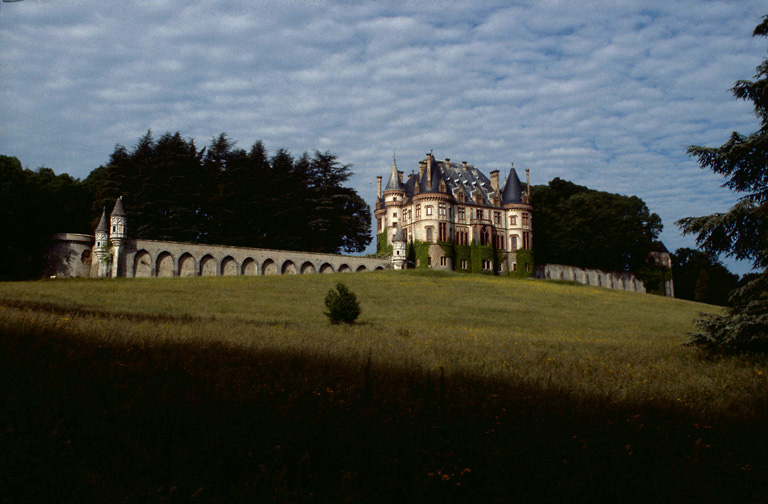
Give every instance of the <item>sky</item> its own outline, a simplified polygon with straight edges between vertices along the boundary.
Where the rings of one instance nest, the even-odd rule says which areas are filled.
[[[693,237],[683,237],[674,222],[679,218],[727,211],[740,196],[721,187],[724,181],[685,155],[687,145],[721,146],[732,132],[751,133],[759,126],[750,103],[735,100],[729,90],[738,79],[750,79],[766,56],[768,40],[750,36],[768,10],[762,1],[645,0],[627,1],[352,1],[313,0],[241,1],[26,0],[0,4],[0,154],[18,157],[25,168],[45,167],[80,178],[107,162],[117,143],[131,148],[148,129],[156,136],[177,131],[201,148],[223,132],[245,149],[260,139],[271,153],[284,147],[297,157],[306,151],[331,151],[355,173],[349,182],[371,206],[375,200],[377,174],[387,179],[395,154],[399,168],[409,174],[430,150],[436,158],[467,162],[486,172],[530,169],[531,184],[545,184],[556,177],[603,191],[639,196],[664,222],[661,238],[669,250],[696,246]],[[746,273],[751,265],[722,258],[732,272]]]

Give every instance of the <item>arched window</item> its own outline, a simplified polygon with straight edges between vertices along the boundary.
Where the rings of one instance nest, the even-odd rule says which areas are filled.
[[[481,228],[480,237],[480,244],[483,245],[488,245],[489,241],[489,235],[488,231],[486,227]]]

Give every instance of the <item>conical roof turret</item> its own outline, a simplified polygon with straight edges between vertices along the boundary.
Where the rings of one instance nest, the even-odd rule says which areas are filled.
[[[406,242],[405,238],[404,233],[401,227],[398,227],[392,239],[393,243],[396,242]]]
[[[106,210],[104,206],[103,210],[99,223],[95,231],[98,233],[100,232],[107,233],[109,232],[109,226],[107,222],[106,214]]]
[[[396,159],[393,163],[390,177],[386,187],[384,191],[391,190],[405,190],[405,186],[400,180],[400,179],[396,163]]]
[[[117,200],[116,202],[113,210],[111,216],[123,216],[123,217],[127,215],[125,212],[122,201],[122,196],[120,196]]]
[[[514,165],[510,171],[504,188],[502,194],[502,204],[523,203],[523,187],[514,167]]]

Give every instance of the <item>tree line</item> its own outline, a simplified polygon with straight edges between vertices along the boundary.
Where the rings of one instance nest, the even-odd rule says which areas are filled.
[[[238,148],[223,132],[208,146],[198,151],[192,139],[183,139],[179,133],[165,133],[156,141],[148,131],[131,150],[117,144],[108,164],[89,175],[98,179],[94,208],[99,214],[102,207],[109,209],[122,194],[133,236],[139,238],[332,253],[363,251],[370,241],[371,210],[355,190],[344,185],[352,174],[350,166],[340,163],[334,153],[317,151],[310,157],[306,152],[296,159],[282,147],[270,157],[261,141],[255,142],[248,151]]]
[[[122,195],[129,220],[129,235],[136,238],[333,253],[363,251],[371,239],[371,211],[355,190],[345,186],[352,174],[349,165],[343,164],[330,152],[305,153],[296,158],[283,147],[270,156],[261,141],[255,142],[248,151],[236,147],[236,143],[222,133],[200,150],[192,140],[168,132],[156,139],[148,131],[131,149],[117,144],[106,165],[95,169],[82,181],[65,174],[57,175],[50,168],[24,169],[16,157],[0,156],[0,232],[4,238],[0,247],[0,279],[39,278],[44,270],[44,258],[50,235],[62,232],[93,233],[103,209],[109,214],[117,198]]]

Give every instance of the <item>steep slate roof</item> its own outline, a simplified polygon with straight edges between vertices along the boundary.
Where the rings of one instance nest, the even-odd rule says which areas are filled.
[[[97,227],[95,231],[97,232],[101,232],[108,233],[109,231],[109,226],[107,222],[106,215],[106,211],[104,207],[101,218]]]
[[[404,190],[404,184],[400,182],[400,180],[397,168],[396,161],[393,164],[390,177],[385,190]]]
[[[505,186],[502,193],[502,204],[522,203],[523,188],[515,169],[512,167],[507,179]]]
[[[402,242],[406,242],[405,238],[404,233],[401,227],[398,227],[392,239],[393,242],[399,241]]]
[[[124,209],[122,202],[122,196],[120,196],[117,200],[116,202],[112,213],[111,216],[125,216],[127,215]]]

